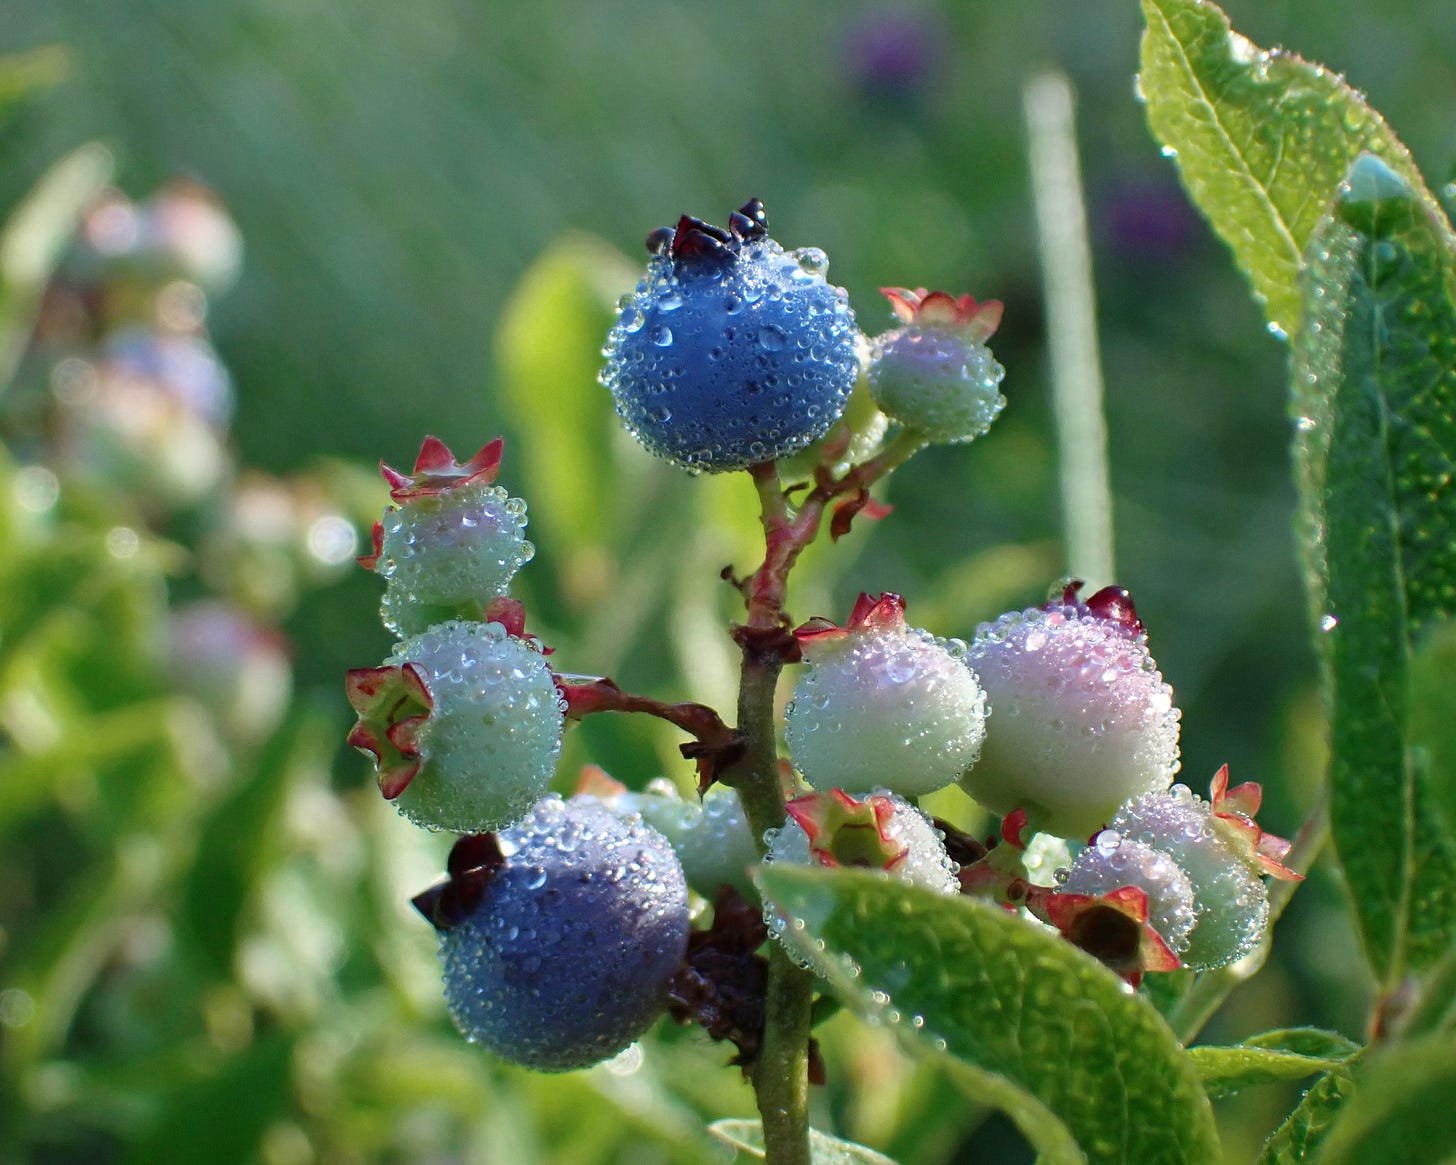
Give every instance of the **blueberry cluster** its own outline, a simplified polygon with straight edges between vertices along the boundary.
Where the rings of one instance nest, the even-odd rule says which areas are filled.
[[[567,681],[553,671],[510,586],[531,555],[524,504],[495,483],[503,451],[496,440],[461,464],[440,441],[427,438],[410,475],[382,466],[392,500],[361,563],[385,579],[382,620],[400,639],[383,665],[350,672],[349,699],[360,716],[350,741],[375,758],[381,791],[418,825],[460,833],[444,881],[414,901],[439,931],[448,1007],[463,1033],[501,1055],[543,1071],[583,1068],[623,1049],[667,1008],[736,1043],[747,1068],[761,1039],[766,971],[757,947],[788,924],[769,903],[760,923],[743,924],[757,897],[750,870],[759,861],[877,870],[937,894],[974,893],[1029,912],[1136,983],[1145,971],[1218,967],[1251,951],[1268,923],[1264,876],[1295,877],[1281,862],[1288,845],[1257,828],[1258,785],[1229,786],[1221,770],[1206,802],[1172,781],[1180,768],[1179,716],[1129,594],[1112,586],[1085,597],[1078,581],[1058,585],[1047,603],[982,624],[970,645],[908,626],[899,595],[860,596],[845,626],[815,618],[793,630],[782,608],[788,570],[824,519],[837,539],[859,518],[884,516],[869,487],[925,444],[968,442],[984,433],[1003,407],[1002,369],[985,345],[1001,320],[1001,303],[920,290],[885,289],[901,326],[872,340],[859,334],[844,292],[828,283],[821,251],[787,251],[770,237],[762,203],[749,201],[721,228],[689,216],[649,237],[650,265],[610,331],[602,377],[627,428],[647,450],[690,471],[750,470],[763,506],[765,565],[738,585],[749,619],[734,631],[748,662],[802,665],[782,722],[788,758],[773,772],[745,738],[709,708],[628,695],[609,679]],[[685,801],[670,781],[633,792],[592,768],[570,801],[550,793],[566,721],[601,711],[651,713],[692,734],[701,796]],[[987,845],[926,816],[913,799],[956,786],[1005,819]],[[715,903],[712,927],[689,932],[689,892]],[[1066,860],[1055,877],[1038,878],[1052,848]]]
[[[382,466],[394,503],[375,526],[373,552],[359,561],[387,581],[381,617],[401,638],[382,666],[351,671],[347,691],[359,718],[349,742],[374,757],[381,791],[418,825],[463,834],[451,853],[446,881],[417,897],[416,905],[437,928],[449,1012],[463,1034],[506,1059],[546,1072],[583,1068],[616,1054],[641,1035],[667,1007],[667,984],[687,950],[688,885],[673,847],[638,813],[614,813],[590,797],[566,801],[548,792],[560,752],[568,702],[539,642],[524,632],[524,607],[509,595],[510,581],[534,551],[524,538],[525,504],[493,484],[501,463],[501,441],[491,442],[463,464],[438,439],[427,438],[410,475]]]

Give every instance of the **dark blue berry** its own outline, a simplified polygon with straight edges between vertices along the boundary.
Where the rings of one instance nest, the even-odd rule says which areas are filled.
[[[654,231],[647,239],[653,255],[646,276],[622,302],[619,319],[610,334],[602,376],[627,427],[650,452],[688,468],[720,473],[778,459],[819,439],[842,413],[858,373],[855,321],[844,291],[825,282],[827,262],[821,250],[786,251],[768,235],[762,204],[753,199],[732,216],[727,230],[685,215],[674,229]]]
[[[638,818],[622,818],[591,798],[564,802],[554,795],[541,800],[524,822],[498,834],[495,847],[465,838],[459,845],[473,848],[451,863],[451,881],[415,901],[439,929],[447,1006],[461,1032],[503,1058],[536,1070],[561,1071],[587,1067],[621,1051],[642,1034],[666,1006],[668,980],[683,960],[689,931],[687,890],[681,866],[666,840]]]

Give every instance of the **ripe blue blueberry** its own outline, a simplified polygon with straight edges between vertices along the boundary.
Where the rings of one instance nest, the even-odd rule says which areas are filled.
[[[605,349],[607,360],[602,376],[628,429],[651,452],[689,469],[722,472],[781,458],[819,439],[841,414],[858,375],[857,327],[844,290],[825,282],[826,258],[817,248],[786,251],[768,235],[762,204],[753,199],[731,217],[728,231],[684,215],[675,229],[655,231],[647,242],[655,252],[643,281],[624,300]]]
[[[468,1039],[517,1064],[544,1072],[585,1068],[618,1053],[643,1034],[665,1007],[668,981],[684,959],[689,929],[688,894],[681,867],[666,839],[638,819],[617,815],[591,797],[565,802],[553,795],[542,800],[520,824],[499,834],[463,838],[451,855],[451,880],[414,900],[438,928],[446,999],[453,1021]]]

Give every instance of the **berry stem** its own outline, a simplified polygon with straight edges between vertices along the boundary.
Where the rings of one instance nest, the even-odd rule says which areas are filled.
[[[764,1131],[765,1159],[768,1165],[811,1165],[808,1119],[809,1049],[812,1015],[813,975],[797,965],[782,945],[772,942],[769,954],[769,971],[765,1007],[765,1031],[760,1057],[754,1066],[752,1078]]]
[[[765,558],[757,572],[747,581],[748,628],[764,631],[779,627],[786,621],[783,610],[789,572],[803,550],[818,534],[826,507],[836,499],[862,493],[926,446],[920,431],[906,427],[872,459],[852,466],[838,478],[827,463],[816,468],[814,486],[795,510],[782,488],[775,462],[766,462],[749,468],[760,501],[761,521],[765,531]]]
[[[763,1038],[760,1053],[752,1069],[752,1080],[762,1121],[767,1162],[771,1165],[810,1165],[808,1113],[808,1061],[813,985],[812,974],[796,965],[777,943],[770,949]],[[740,635],[743,653],[738,710],[738,731],[744,754],[721,778],[737,790],[760,853],[765,851],[764,832],[785,824],[784,796],[779,776],[775,715],[775,689],[783,664],[782,652],[761,649],[754,638]],[[776,629],[777,616],[767,626]]]
[[[721,771],[735,761],[742,753],[742,743],[738,733],[726,725],[715,710],[705,705],[687,702],[669,703],[625,692],[611,678],[601,677],[583,680],[557,674],[557,688],[566,701],[566,716],[572,719],[582,719],[587,715],[605,712],[638,713],[654,716],[682,729],[694,737],[694,743],[680,746],[683,756],[697,761],[701,792],[718,779]]]
[[[827,505],[839,497],[859,495],[925,445],[919,434],[905,430],[875,457],[836,477],[828,464],[819,465],[811,491],[796,508],[789,502],[774,461],[749,467],[759,499],[766,551],[760,568],[743,584],[747,619],[734,633],[742,651],[737,731],[742,753],[719,778],[737,790],[760,853],[765,852],[764,832],[785,824],[785,796],[779,773],[775,691],[783,666],[798,655],[784,608],[790,571],[803,550],[818,534]],[[812,1027],[813,977],[776,944],[770,952],[763,1043],[751,1075],[761,1116],[767,1165],[810,1165],[808,1112],[809,1044]]]

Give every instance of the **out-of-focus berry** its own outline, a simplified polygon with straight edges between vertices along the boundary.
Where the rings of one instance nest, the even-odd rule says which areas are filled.
[[[637,814],[666,838],[680,859],[689,886],[705,898],[714,899],[723,885],[730,885],[751,899],[758,895],[747,872],[759,859],[750,827],[737,792],[719,784],[708,789],[698,801],[684,799],[670,781],[659,779],[649,782],[643,791],[634,793],[599,770],[592,770],[579,787],[580,792],[597,798],[617,813]]]
[[[168,639],[168,675],[178,689],[197,698],[214,714],[227,736],[252,743],[263,739],[278,725],[287,709],[292,689],[290,651],[285,637],[275,629],[262,624],[230,603],[208,599],[171,611]]]

